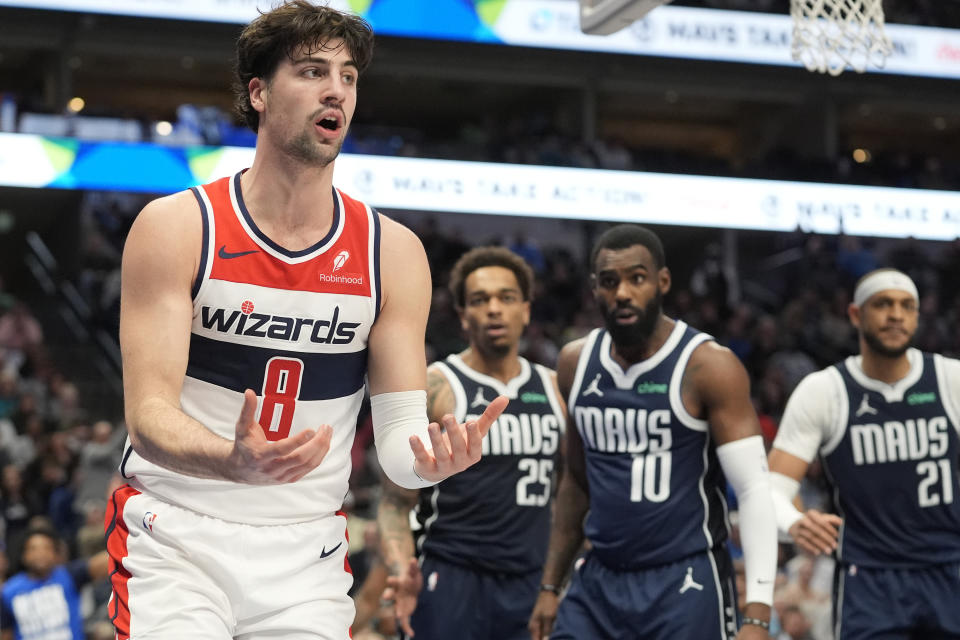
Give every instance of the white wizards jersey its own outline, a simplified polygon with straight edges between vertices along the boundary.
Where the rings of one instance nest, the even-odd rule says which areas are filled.
[[[120,471],[133,487],[180,506],[225,520],[255,524],[277,524],[306,521],[331,514],[340,508],[347,491],[357,416],[364,394],[368,335],[380,305],[379,256],[380,223],[376,212],[334,189],[334,219],[329,234],[314,246],[301,251],[289,251],[276,244],[259,230],[243,203],[239,174],[193,189],[203,214],[203,246],[199,271],[193,290],[193,312],[188,365],[180,399],[183,411],[220,436],[233,440],[245,388],[258,394],[257,420],[270,441],[326,424],[333,426],[331,448],[319,466],[294,484],[259,486],[188,476],[148,462],[127,445]]]

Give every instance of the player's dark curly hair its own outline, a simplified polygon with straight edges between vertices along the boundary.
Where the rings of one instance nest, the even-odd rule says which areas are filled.
[[[616,250],[628,248],[635,245],[642,245],[648,249],[655,263],[655,267],[659,269],[665,266],[665,253],[661,240],[654,232],[642,226],[633,224],[621,224],[613,227],[604,232],[596,241],[592,250],[590,261],[591,273],[595,272],[597,256],[601,250],[606,249]]]
[[[487,246],[472,249],[459,258],[451,270],[449,288],[457,307],[461,308],[465,307],[465,282],[468,276],[478,269],[490,266],[497,266],[507,268],[515,274],[524,301],[531,301],[534,281],[534,274],[532,269],[523,258],[503,247]]]
[[[374,35],[371,26],[361,17],[324,6],[315,5],[305,0],[291,0],[268,12],[262,13],[243,30],[237,41],[234,86],[236,113],[256,133],[259,126],[259,114],[251,105],[248,88],[250,82],[255,76],[269,81],[284,55],[291,58],[302,45],[311,53],[330,50],[326,44],[334,39],[342,39],[361,74],[368,66],[373,56]]]

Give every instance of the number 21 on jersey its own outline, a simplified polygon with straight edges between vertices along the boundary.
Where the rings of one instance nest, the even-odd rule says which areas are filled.
[[[930,507],[953,503],[953,474],[950,459],[943,458],[938,460],[928,460],[918,463],[916,471],[922,478],[918,486],[918,499],[920,507]]]
[[[300,392],[303,370],[303,361],[295,358],[273,357],[267,362],[262,390],[263,400],[258,420],[268,440],[273,441],[282,439],[289,436],[297,401]]]

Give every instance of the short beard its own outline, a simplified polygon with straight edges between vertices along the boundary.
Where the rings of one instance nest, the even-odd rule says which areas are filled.
[[[332,155],[323,153],[323,149],[318,146],[309,132],[303,132],[292,139],[287,141],[283,146],[283,151],[287,153],[292,158],[306,165],[320,168],[324,168],[331,164],[339,154],[343,143],[342,139],[333,150]]]
[[[481,353],[494,358],[502,358],[510,354],[512,346],[508,343],[496,343],[484,341],[478,341],[475,346]]]
[[[865,331],[860,332],[869,348],[879,355],[890,359],[898,358],[904,354],[912,345],[912,337],[901,347],[893,348],[885,346],[876,334]]]
[[[633,307],[629,307],[638,315],[638,321],[631,325],[619,325],[616,320],[616,313],[621,307],[614,306],[604,310],[604,319],[607,330],[616,346],[625,348],[636,347],[646,344],[652,336],[662,311],[662,293],[658,290],[654,298],[649,301],[642,310]]]

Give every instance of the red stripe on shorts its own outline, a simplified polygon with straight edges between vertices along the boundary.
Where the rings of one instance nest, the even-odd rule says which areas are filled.
[[[124,485],[115,491],[107,508],[105,523],[112,595],[108,604],[108,613],[116,631],[116,640],[130,640],[130,613],[128,605],[128,581],[131,575],[123,566],[122,561],[128,555],[127,542],[129,531],[124,519],[124,508],[128,499],[141,493],[128,485]]]
[[[334,514],[337,516],[342,516],[345,521],[345,537],[349,548],[349,533],[346,524],[347,518],[347,514],[342,511],[338,511]],[[344,557],[344,571],[352,575],[353,573],[348,560],[349,552]],[[352,624],[348,629],[348,637],[353,639],[352,630]]]
[[[349,547],[349,533],[346,525],[347,515],[344,511],[337,511],[334,515],[343,517],[345,521],[345,529],[344,534]],[[348,560],[348,553],[344,558],[344,571],[352,575],[353,573]]]

